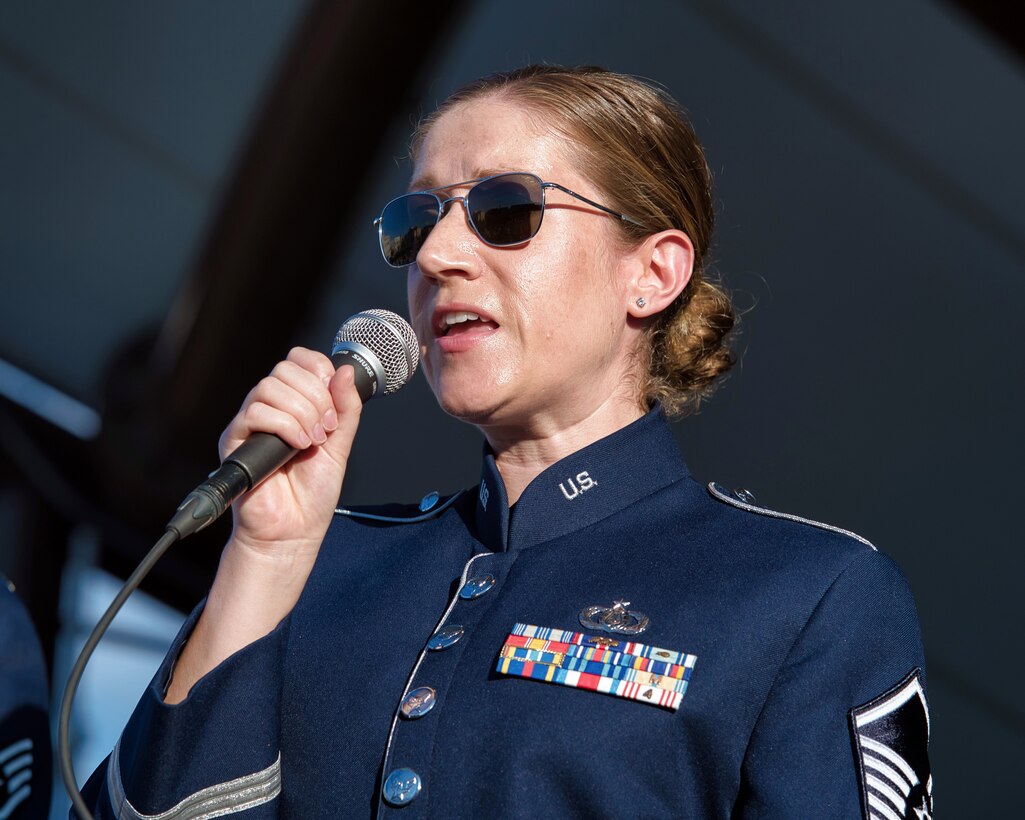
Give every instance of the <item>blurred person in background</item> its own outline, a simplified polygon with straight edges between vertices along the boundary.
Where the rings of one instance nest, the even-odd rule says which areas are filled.
[[[15,593],[14,585],[0,573],[0,820],[36,820],[47,817],[51,794],[52,764],[48,717],[48,691],[45,666],[39,642],[27,612]]]

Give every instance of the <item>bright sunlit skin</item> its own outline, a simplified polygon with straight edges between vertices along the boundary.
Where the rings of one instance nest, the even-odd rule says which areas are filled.
[[[558,190],[549,189],[540,233],[522,246],[491,248],[473,233],[461,203],[455,203],[429,236],[408,273],[408,294],[411,318],[421,344],[425,374],[443,410],[480,428],[494,448],[511,503],[546,466],[638,419],[646,410],[637,392],[638,359],[635,355],[646,320],[668,305],[684,287],[692,270],[693,247],[681,231],[664,231],[629,249],[616,240],[616,219]],[[421,149],[410,190],[436,187],[504,171],[528,171],[602,203],[606,197],[578,171],[564,148],[566,138],[548,128],[543,118],[499,97],[459,104],[436,121]],[[448,324],[466,311],[481,318]],[[450,196],[466,195],[466,186],[446,192]],[[641,295],[647,302],[642,309],[635,302]]]

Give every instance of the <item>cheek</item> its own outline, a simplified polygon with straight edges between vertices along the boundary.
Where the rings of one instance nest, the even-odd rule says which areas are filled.
[[[622,287],[610,270],[612,262],[604,252],[600,242],[566,241],[549,245],[542,256],[519,270],[517,297],[521,302],[521,312],[529,326],[528,338],[556,340],[573,347],[586,346],[588,338],[599,332],[603,337],[615,328],[620,315],[618,292]]]
[[[420,357],[421,365],[430,380],[426,341],[430,338],[430,326],[432,318],[432,310],[430,298],[430,289],[426,284],[422,276],[411,270],[407,277],[407,297],[408,311],[411,325],[416,336],[420,343]]]
[[[411,266],[407,272],[407,299],[411,316],[415,311],[415,305],[421,298],[423,279]]]
[[[540,336],[548,336],[559,331],[555,321],[572,317],[574,306],[580,295],[587,287],[587,278],[590,274],[591,259],[586,249],[576,243],[566,241],[554,242],[550,241],[530,249],[535,252],[516,270],[515,297],[526,319]],[[556,233],[555,227],[544,225],[551,230],[546,237]]]
[[[430,289],[423,277],[416,269],[411,266],[407,278],[407,300],[410,319],[419,335],[422,329],[420,323],[424,318],[423,314],[429,309],[429,303]]]

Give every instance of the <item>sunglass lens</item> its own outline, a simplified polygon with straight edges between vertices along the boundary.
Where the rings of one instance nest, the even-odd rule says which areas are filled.
[[[380,242],[382,251],[389,264],[398,267],[412,264],[430,232],[438,222],[439,200],[431,194],[410,194],[398,198],[387,204],[381,216],[380,231]]]
[[[481,238],[487,243],[498,246],[519,244],[532,238],[539,230],[543,209],[541,184],[536,177],[526,174],[505,174],[484,181],[475,186],[468,194],[468,209],[472,222]]]

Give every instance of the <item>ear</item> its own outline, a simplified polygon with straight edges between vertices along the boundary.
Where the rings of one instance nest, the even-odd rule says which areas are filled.
[[[686,233],[673,229],[648,236],[634,251],[631,268],[633,274],[627,290],[629,301],[627,308],[629,315],[638,318],[645,318],[655,315],[669,306],[687,285],[693,272],[695,254],[692,242]]]

